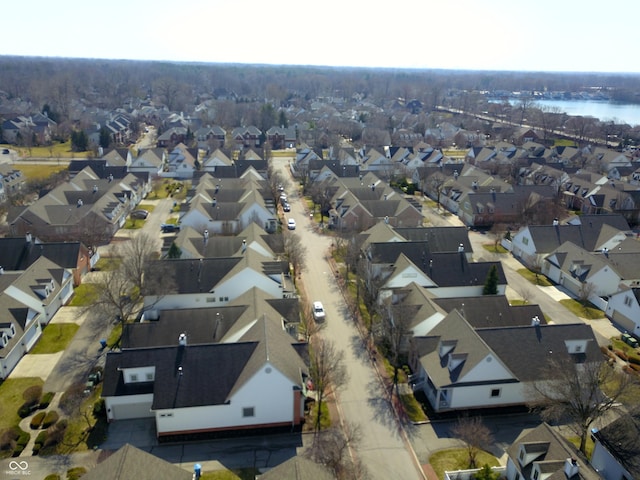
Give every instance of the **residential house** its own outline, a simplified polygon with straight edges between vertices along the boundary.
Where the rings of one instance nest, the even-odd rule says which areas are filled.
[[[326,467],[317,463],[310,459],[303,456],[295,456],[262,474],[257,477],[257,480],[329,480],[335,479],[334,474]]]
[[[102,154],[101,159],[106,160],[108,166],[119,167],[128,167],[131,163],[132,158],[131,151],[127,148],[113,148]]]
[[[0,164],[0,200],[5,201],[20,192],[26,183],[26,178],[21,171],[8,164]]]
[[[187,148],[187,146],[181,143],[168,153],[167,164],[165,169],[171,177],[184,180],[193,178],[195,171],[199,169],[198,150]]]
[[[541,265],[543,257],[555,250],[564,242],[569,241],[591,252],[600,251],[604,248],[612,249],[625,239],[630,228],[626,220],[620,215],[586,215],[581,218],[571,219],[568,224],[561,224],[555,220],[550,225],[532,225],[526,226],[513,235],[511,242],[512,254],[530,266]]]
[[[162,262],[170,262],[174,272],[175,285],[161,286],[156,290],[151,291],[144,301],[145,309],[208,308],[227,304],[252,287],[260,288],[274,298],[295,297],[295,290],[291,280],[287,261],[274,259],[270,256],[265,257],[253,249],[247,249],[240,256],[231,257],[166,260],[158,260]]]
[[[236,235],[254,221],[268,232],[275,232],[277,228],[277,220],[275,212],[275,204],[270,190],[266,181],[254,178],[226,179],[214,179],[210,174],[206,174],[201,177],[192,197],[188,203],[188,210],[180,216],[181,225],[189,226],[201,232],[207,231],[212,234]]]
[[[307,145],[302,144],[296,149],[296,156],[294,161],[290,166],[293,176],[297,178],[300,177],[307,177],[309,170],[309,162],[315,160],[322,160],[322,152],[317,152]]]
[[[605,312],[606,316],[626,331],[636,336],[640,336],[640,285],[635,286],[621,286],[619,291],[613,293],[609,296]]]
[[[51,141],[53,132],[57,126],[56,122],[52,121],[46,114],[39,113],[26,116],[19,116],[11,118],[2,122],[2,134],[5,141],[11,144],[15,144],[24,139],[28,143],[34,143],[30,140],[35,139],[35,143],[41,145],[46,144]]]
[[[217,167],[226,166],[228,167],[233,165],[233,161],[232,161],[230,156],[219,148],[216,149],[209,155],[204,158],[202,164],[202,170],[208,172],[212,173],[216,171]]]
[[[545,422],[531,430],[524,431],[507,450],[508,456],[506,470],[506,480],[536,480],[551,479],[574,480],[598,480],[602,478],[577,449],[552,427]]]
[[[435,412],[525,405],[531,398],[530,387],[536,382],[549,380],[550,364],[560,355],[567,355],[575,362],[601,362],[602,358],[598,345],[590,326],[583,324],[559,324],[545,325],[533,319],[530,326],[502,326],[491,328],[474,328],[457,309],[452,311],[433,328],[426,336],[413,338],[410,356],[410,365],[414,373],[414,390],[422,390]]]
[[[127,174],[124,178],[118,179],[112,176],[102,180],[91,168],[87,167],[68,182],[58,186],[24,209],[14,218],[10,220],[11,234],[17,237],[29,233],[45,241],[79,240],[91,247],[109,242],[117,230],[124,225],[127,216],[147,193],[150,186],[147,180],[133,174]]]
[[[238,127],[233,129],[231,135],[232,140],[236,148],[243,149],[249,147],[261,147],[261,140],[262,132],[256,127],[252,125],[247,127]]]
[[[394,166],[393,162],[389,156],[375,148],[370,147],[368,148],[364,147],[357,153],[357,159],[361,169],[364,172],[374,172],[378,177],[389,178],[394,172]]]
[[[138,172],[147,173],[152,179],[158,177],[163,170],[165,164],[166,154],[165,150],[162,148],[147,148],[138,150],[136,156],[132,158],[128,168],[130,172],[134,173]]]
[[[541,140],[543,136],[537,132],[533,128],[527,127],[519,127],[513,132],[512,136],[512,140],[515,145],[523,145],[529,142],[537,142]]]
[[[217,125],[198,128],[194,133],[195,139],[197,140],[199,148],[207,150],[224,148],[226,139],[226,131],[221,127]]]
[[[109,421],[143,417],[155,418],[157,437],[169,439],[219,434],[240,430],[247,432],[279,429],[288,431],[299,428],[304,418],[304,388],[308,374],[307,366],[298,352],[300,348],[275,321],[262,317],[235,343],[215,343],[191,345],[186,335],[181,335],[172,346],[129,349],[108,353],[105,366],[105,379],[102,393]]]
[[[533,162],[530,166],[522,167],[519,172],[518,177],[519,184],[524,185],[548,185],[553,187],[559,192],[561,188],[569,179],[569,174],[565,171],[554,168],[546,164],[541,164]]]
[[[58,309],[68,301],[73,293],[73,278],[70,272],[43,256],[39,258],[24,270],[14,271],[6,271],[0,266],[0,309],[2,320],[0,324],[0,378],[7,378],[24,354],[31,350],[41,336],[43,327],[47,325]]]
[[[632,412],[623,415],[602,429],[592,429],[592,437],[595,443],[591,460],[591,464],[597,471],[601,479],[608,480],[630,480],[640,478],[640,417],[637,412]]]
[[[42,242],[29,233],[23,237],[8,237],[0,238],[0,265],[6,271],[17,271],[24,270],[30,266],[40,257],[45,257],[72,273],[74,286],[79,285],[84,274],[88,272],[98,259],[92,259],[92,253],[82,242]]]
[[[279,127],[273,126],[267,130],[266,135],[267,141],[270,142],[272,149],[277,150],[291,148],[295,148],[296,144],[296,129],[293,127]]]
[[[187,140],[188,128],[184,127],[173,127],[168,129],[159,135],[157,139],[157,146],[161,148],[168,148],[181,143]]]
[[[193,474],[186,470],[127,443],[116,451],[111,454],[82,476],[86,480],[121,480],[125,478],[140,480],[193,480]]]

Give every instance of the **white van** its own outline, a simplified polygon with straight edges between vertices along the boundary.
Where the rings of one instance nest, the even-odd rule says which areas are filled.
[[[321,302],[317,301],[313,303],[313,308],[312,306],[313,316],[316,321],[323,320],[325,319],[325,311]]]

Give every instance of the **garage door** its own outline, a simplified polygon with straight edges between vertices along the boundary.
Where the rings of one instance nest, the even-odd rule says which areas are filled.
[[[631,320],[616,310],[614,310],[612,320],[622,328],[627,331],[631,333],[635,333],[635,323]]]
[[[137,403],[114,405],[112,407],[114,420],[119,420],[139,418],[146,418],[155,416],[151,409],[151,402],[145,402],[141,403]]]

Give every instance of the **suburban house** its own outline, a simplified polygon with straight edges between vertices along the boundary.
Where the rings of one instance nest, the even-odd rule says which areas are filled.
[[[364,172],[373,172],[382,177],[387,178],[394,172],[394,166],[393,162],[389,156],[375,148],[370,147],[368,148],[363,147],[358,154],[358,160],[361,166],[361,170]]]
[[[290,275],[288,262],[284,260],[275,260],[270,256],[264,256],[256,251],[247,249],[243,254],[233,257],[166,260],[158,260],[162,262],[171,262],[175,278],[175,285],[164,285],[165,291],[152,291],[144,298],[145,310],[151,309],[204,308],[225,305],[253,287],[260,288],[273,298],[295,297],[295,290]]]
[[[626,234],[630,229],[629,225],[622,215],[585,215],[571,220],[566,224],[561,224],[554,220],[551,225],[530,225],[524,227],[512,236],[511,243],[512,254],[530,266],[541,263],[543,257],[555,250],[564,242],[569,241],[589,251],[600,251],[604,248],[611,250],[626,238]]]
[[[172,346],[127,349],[107,354],[104,385],[102,393],[109,421],[146,417],[155,418],[157,437],[169,439],[218,434],[231,431],[294,430],[299,428],[304,418],[304,392],[308,371],[299,351],[304,345],[297,344],[277,323],[262,316],[236,343],[189,344],[188,335],[180,335]]]
[[[546,379],[552,361],[560,355],[567,355],[575,362],[601,362],[602,357],[591,327],[584,324],[558,324],[546,325],[533,318],[529,326],[499,326],[491,328],[474,328],[456,308],[445,317],[425,336],[413,338],[409,360],[413,372],[414,390],[422,390],[435,411],[459,410],[524,405],[530,400],[527,386]]]
[[[30,139],[35,136],[38,144],[46,144],[50,142],[54,131],[57,126],[56,122],[52,120],[44,113],[36,113],[36,114],[25,116],[18,116],[5,120],[2,124],[2,134],[5,141],[11,144],[16,144],[21,139]]]
[[[43,242],[27,233],[24,237],[10,237],[0,238],[0,265],[4,271],[15,271],[24,270],[30,266],[40,257],[45,257],[72,273],[74,286],[80,285],[84,274],[88,272],[98,259],[92,259],[92,253],[82,242]]]
[[[275,212],[275,205],[272,194],[266,181],[249,176],[245,178],[235,179],[215,179],[210,174],[206,174],[201,177],[191,197],[188,201],[188,210],[181,215],[180,220],[181,225],[188,226],[202,232],[206,230],[211,234],[218,234],[231,235],[237,234],[253,222],[257,223],[268,232],[276,231],[278,222]]]
[[[546,257],[542,267],[542,273],[556,283],[564,287],[579,298],[588,293],[591,301],[600,307],[602,306],[595,297],[606,297],[618,291],[622,285],[630,286],[640,285],[640,262],[639,243],[635,240],[629,239],[610,251],[606,248],[600,253],[592,253],[568,241],[564,243],[553,252]],[[623,245],[630,245],[623,250]]]
[[[167,158],[165,170],[168,171],[171,177],[181,179],[189,179],[193,178],[194,172],[199,169],[198,162],[198,157],[199,153],[198,149],[193,149],[187,148],[184,144],[180,143],[170,151]]]
[[[591,463],[603,480],[630,480],[640,478],[640,416],[635,412],[623,415],[602,429],[592,429],[592,437],[595,443]]]
[[[0,164],[0,200],[4,201],[21,191],[27,180],[20,170],[16,169],[11,165],[7,164]]]
[[[521,434],[507,450],[508,456],[506,470],[506,480],[541,480],[545,479],[580,480],[598,480],[602,478],[588,462],[580,452],[553,428],[546,423],[543,423],[537,427]]]
[[[15,367],[24,354],[30,351],[42,334],[42,328],[47,325],[58,309],[70,299],[73,293],[73,278],[70,272],[42,255],[25,269],[16,271],[6,271],[0,267],[0,309],[2,320],[0,324],[0,378],[5,379]]]
[[[198,128],[194,133],[194,136],[198,143],[199,147],[208,150],[212,148],[216,149],[225,147],[226,135],[226,131],[221,127],[217,125]]]
[[[46,241],[79,239],[89,246],[108,243],[117,230],[123,226],[127,216],[138,204],[147,193],[150,186],[147,180],[135,174],[128,174],[122,178],[116,178],[112,175],[107,178],[101,178],[88,166],[69,181],[55,188],[25,209],[9,222],[12,235],[17,236],[31,234]]]
[[[108,166],[121,167],[128,167],[131,162],[131,151],[127,148],[112,148],[102,154],[101,159],[106,161]]]
[[[277,466],[258,476],[256,480],[280,480],[284,479],[289,480],[331,480],[335,479],[335,475],[324,466],[315,462],[312,460],[303,456],[295,456]]]
[[[172,127],[163,132],[158,136],[157,141],[157,146],[161,148],[168,148],[175,145],[179,144],[185,141],[188,133],[188,127],[178,126],[176,127]]]
[[[614,293],[609,296],[605,312],[608,318],[628,332],[636,336],[640,336],[640,284],[632,286],[621,286],[620,290]]]
[[[271,148],[275,150],[293,148],[296,146],[296,129],[293,127],[277,127],[275,126],[268,129],[266,133],[266,140],[271,143]]]
[[[262,133],[257,127],[253,126],[246,127],[238,127],[233,129],[231,135],[232,140],[236,148],[259,147],[261,144],[261,137]]]
[[[148,173],[151,178],[157,178],[163,170],[165,163],[166,154],[164,148],[146,148],[138,151],[136,156],[132,158],[129,167],[128,166],[130,172],[141,172]]]
[[[195,258],[205,258],[238,256],[248,249],[253,249],[262,255],[275,257],[284,255],[284,240],[282,234],[270,234],[253,222],[236,236],[213,235],[209,232],[200,232],[189,226],[184,226],[178,234],[174,242],[181,249],[180,259]]]
[[[125,477],[140,480],[193,480],[193,474],[186,470],[127,443],[116,451],[111,454],[82,476],[86,480],[120,480]]]
[[[217,167],[228,166],[234,165],[230,155],[218,148],[216,149],[210,154],[203,159],[202,166],[202,170],[211,173],[215,172]]]

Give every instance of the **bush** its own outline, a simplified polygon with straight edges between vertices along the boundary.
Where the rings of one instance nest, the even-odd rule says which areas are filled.
[[[39,408],[42,409],[47,409],[50,404],[55,394],[54,392],[45,392],[40,400]]]
[[[31,406],[26,404],[24,404],[20,406],[18,410],[18,414],[21,418],[25,418],[29,416],[32,412]]]
[[[18,429],[19,431],[19,435],[16,441],[17,445],[26,446],[30,439],[30,434],[27,432],[22,431],[19,427]]]
[[[33,430],[39,429],[41,426],[46,414],[43,410],[40,412],[36,413],[32,418],[30,422],[30,428]]]
[[[628,358],[628,362],[635,365],[640,365],[640,358],[634,355],[635,356],[629,356]]]
[[[40,447],[46,443],[47,435],[47,431],[41,431],[37,436],[34,443],[35,445]]]
[[[0,435],[0,450],[11,450],[16,446],[16,442],[20,435],[20,431],[19,427],[15,426],[7,429],[3,431]]]
[[[94,403],[92,413],[95,419],[96,418],[106,418],[106,412],[104,399],[99,399]]]
[[[64,435],[67,425],[66,419],[62,419],[57,423],[53,425],[46,430],[47,436],[43,446],[47,447],[55,445],[61,442],[64,437]]]
[[[69,469],[67,472],[67,480],[77,480],[81,478],[87,471],[84,467],[76,467]]]
[[[43,479],[46,480],[61,480],[61,479],[60,475],[56,474],[49,474]]]
[[[29,387],[23,392],[23,398],[26,404],[31,406],[39,403],[40,399],[42,395],[42,387],[38,385],[33,386]]]
[[[53,425],[57,422],[59,418],[59,414],[54,410],[48,412],[47,413],[42,423],[42,428],[47,429]]]
[[[12,456],[13,457],[19,457],[24,450],[25,449],[25,445],[16,445],[16,446],[13,451]]]

